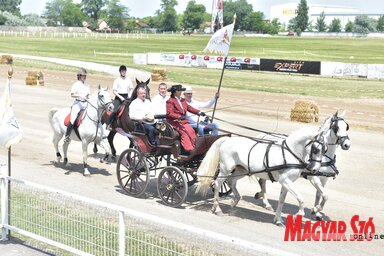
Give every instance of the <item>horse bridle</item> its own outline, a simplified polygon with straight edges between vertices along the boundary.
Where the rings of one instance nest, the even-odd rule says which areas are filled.
[[[343,118],[339,117],[332,117],[330,128],[333,131],[337,138],[336,142],[333,144],[328,144],[331,145],[338,145],[342,144],[345,140],[349,139],[349,137],[348,135],[344,136],[338,136],[337,134],[339,129],[338,122],[341,121],[345,122],[347,126],[346,130],[348,131],[349,129],[349,125]]]
[[[309,156],[309,162],[316,162],[320,163],[322,162],[322,158],[321,156],[320,160],[313,159],[312,155],[318,155],[322,150],[321,155],[324,155],[327,151],[328,150],[327,145],[325,142],[324,137],[322,133],[320,133],[312,140],[306,145],[306,147],[310,145],[311,145],[311,150]],[[314,143],[317,143],[322,146],[320,150],[319,148],[314,146],[316,144]]]

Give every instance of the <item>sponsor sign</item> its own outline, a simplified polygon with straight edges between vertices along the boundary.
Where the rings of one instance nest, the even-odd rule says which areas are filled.
[[[282,72],[291,73],[314,74],[320,74],[321,68],[321,62],[309,61],[301,61],[287,60],[265,59],[260,59],[260,70],[263,71],[269,71]]]

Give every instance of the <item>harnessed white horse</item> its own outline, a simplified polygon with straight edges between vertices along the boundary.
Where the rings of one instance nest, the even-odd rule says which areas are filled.
[[[320,127],[319,131],[323,133],[326,140],[328,148],[323,157],[320,170],[314,174],[307,174],[306,177],[316,189],[316,196],[314,206],[311,210],[311,213],[316,215],[316,219],[322,219],[321,211],[323,210],[325,204],[328,199],[328,195],[324,187],[327,182],[332,176],[334,178],[339,173],[335,165],[336,161],[336,156],[335,152],[338,145],[340,145],[343,150],[349,150],[351,143],[347,131],[349,130],[349,126],[344,119],[345,111],[338,111],[332,116],[328,117]],[[272,206],[268,202],[266,191],[266,181],[263,179],[259,179],[259,183],[261,188],[261,191],[255,194],[255,199],[263,199],[263,204],[266,209],[272,210]],[[284,137],[272,135],[264,135],[260,138],[279,141],[283,141]]]
[[[94,141],[102,147],[105,151],[105,155],[104,160],[108,159],[108,156],[110,152],[110,148],[107,141],[104,137],[104,130],[101,124],[101,117],[105,110],[113,111],[113,106],[108,89],[99,89],[93,93],[87,101],[87,105],[82,115],[80,115],[81,123],[77,129],[78,131],[78,136],[73,130],[71,134],[71,140],[81,141],[82,143],[83,162],[84,170],[84,175],[91,175],[87,168],[88,146],[90,142]],[[61,156],[58,145],[59,142],[62,138],[66,131],[66,127],[64,121],[70,112],[70,108],[61,108],[63,109],[54,108],[49,113],[49,121],[53,130],[53,142],[56,152],[57,162],[60,162]],[[67,143],[63,143],[64,164],[68,166],[67,150],[70,142]]]
[[[228,179],[229,185],[233,192],[232,207],[236,206],[240,199],[240,195],[236,188],[236,184],[237,180],[245,176],[250,176],[254,175],[263,179],[276,180],[282,185],[279,203],[274,220],[277,225],[282,224],[281,213],[287,190],[296,198],[299,204],[299,210],[298,214],[304,215],[303,199],[293,182],[298,179],[302,171],[305,166],[311,172],[317,172],[320,168],[322,155],[325,153],[325,148],[326,142],[323,137],[317,130],[306,128],[297,131],[288,136],[284,143],[280,144],[242,137],[224,137],[218,140],[211,146],[199,167],[197,173],[199,184],[196,191],[204,195],[206,194],[214,178],[214,203],[212,209],[213,214],[219,207],[219,213],[222,213],[219,203],[219,190],[224,181]],[[215,174],[217,170],[219,164],[219,172],[216,178]]]

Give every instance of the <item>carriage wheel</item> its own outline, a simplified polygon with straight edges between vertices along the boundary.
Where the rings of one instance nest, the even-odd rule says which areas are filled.
[[[219,197],[225,197],[231,194],[232,192],[232,190],[229,186],[227,179],[226,182],[225,180],[220,188],[219,195]],[[212,185],[212,189],[214,193],[214,188]]]
[[[193,185],[198,182],[198,180],[196,174],[186,170],[188,169],[183,167],[179,169],[184,173],[184,175],[187,181],[187,183],[189,187]]]
[[[158,193],[162,201],[168,206],[175,207],[179,207],[185,201],[188,191],[188,186],[187,181],[183,173],[178,167],[168,166],[163,169],[158,176],[157,187]]]
[[[184,174],[187,181],[187,183],[189,187],[193,185],[198,181],[197,178],[196,174],[191,172],[187,171],[187,168],[183,167],[179,167],[180,169]],[[175,166],[173,165],[177,162],[172,155],[168,155],[166,159],[167,166]]]
[[[117,163],[117,176],[118,182],[121,188],[128,194],[132,196],[137,197],[141,196],[145,191],[149,183],[150,179],[150,173],[148,167],[142,153],[135,149],[127,149],[121,153]]]

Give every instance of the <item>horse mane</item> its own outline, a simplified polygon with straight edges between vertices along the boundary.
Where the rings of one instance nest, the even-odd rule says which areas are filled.
[[[319,131],[311,127],[305,127],[300,129],[293,132],[287,137],[286,142],[289,148],[295,152],[295,153],[299,154],[301,159],[303,159],[306,151],[305,145],[306,146],[308,140],[312,140],[315,136],[319,134]],[[303,150],[298,150],[299,147],[302,147]]]
[[[325,132],[330,128],[333,116],[329,116],[329,118],[328,116],[320,126],[318,130],[320,132]]]

